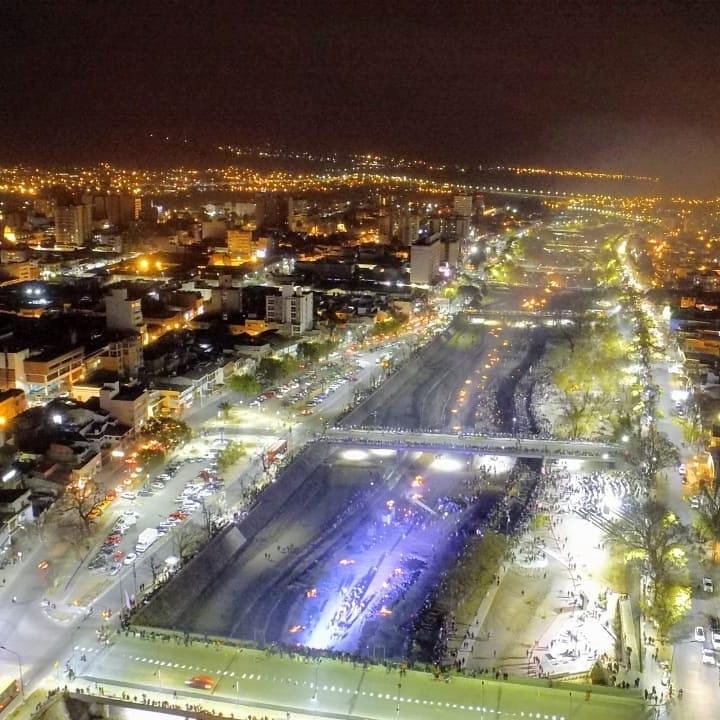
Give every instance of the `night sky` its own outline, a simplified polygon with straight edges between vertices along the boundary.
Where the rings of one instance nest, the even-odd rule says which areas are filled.
[[[195,149],[221,143],[274,143],[302,150],[375,151],[463,163],[545,164],[550,166],[613,169],[664,176],[674,188],[720,192],[720,3],[613,2],[482,2],[324,1],[136,0],[0,0],[1,54],[0,162],[36,163],[113,161],[130,165],[163,158],[161,136],[189,140]]]

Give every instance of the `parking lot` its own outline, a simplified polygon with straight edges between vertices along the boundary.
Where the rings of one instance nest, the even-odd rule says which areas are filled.
[[[155,530],[157,539],[172,533],[175,528],[192,525],[197,533],[199,543],[201,531],[209,518],[222,520],[224,505],[224,479],[219,476],[215,459],[218,450],[208,450],[204,456],[193,456],[172,461],[162,472],[149,478],[136,490],[122,490],[113,501],[120,512],[110,531],[97,551],[89,560],[88,567],[92,572],[115,576],[125,567],[141,561],[149,546],[144,549],[137,541],[144,532],[149,538]],[[181,540],[175,537],[172,544],[175,549],[187,552],[192,544],[188,537]],[[177,530],[176,535],[188,535],[190,530]]]

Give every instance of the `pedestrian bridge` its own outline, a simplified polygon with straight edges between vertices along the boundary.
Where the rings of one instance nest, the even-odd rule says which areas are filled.
[[[411,431],[393,431],[385,429],[349,429],[337,427],[328,429],[325,435],[326,439],[336,442],[432,452],[448,451],[490,455],[507,455],[547,459],[568,459],[593,460],[612,464],[625,461],[625,449],[617,444],[588,441],[574,440],[541,439],[507,436],[497,436],[477,434],[457,434]]]

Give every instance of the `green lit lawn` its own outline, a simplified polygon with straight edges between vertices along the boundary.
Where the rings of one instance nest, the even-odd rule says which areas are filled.
[[[239,653],[230,648],[218,648],[195,644],[188,649],[181,645],[123,638],[103,656],[96,659],[87,670],[88,677],[117,686],[126,683],[139,689],[178,689],[180,698],[204,698],[206,703],[212,700],[232,711],[228,706],[238,701],[248,705],[346,717],[387,719],[408,718],[426,718],[439,720],[492,717],[498,714],[540,718],[564,717],[570,720],[635,720],[645,716],[642,702],[628,695],[593,693],[588,702],[581,690],[550,689],[544,686],[474,679],[455,676],[447,683],[435,680],[427,673],[409,672],[402,678],[396,670],[388,674],[383,667],[373,666],[366,671],[349,663],[325,660],[321,663],[307,663],[247,649]],[[190,690],[184,684],[185,679],[200,674],[209,675],[218,680],[214,691]],[[317,697],[313,698],[317,679]]]

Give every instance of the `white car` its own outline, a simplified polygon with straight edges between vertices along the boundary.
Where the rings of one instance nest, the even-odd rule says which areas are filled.
[[[124,499],[133,501],[137,498],[137,493],[135,492],[129,491],[125,491],[121,493],[121,497]]]
[[[703,626],[697,626],[694,631],[694,641],[705,643],[705,634]]]
[[[680,464],[678,468],[678,472],[681,476],[685,476],[686,474],[686,468],[685,464]]]
[[[703,588],[705,592],[712,593],[714,592],[714,584],[712,579],[707,576],[703,578]]]
[[[128,565],[129,565],[133,564],[138,557],[138,555],[134,552],[129,552],[123,559],[123,564]]]
[[[709,665],[716,665],[715,650],[707,648],[702,648],[702,663]]]
[[[711,639],[712,645],[714,650],[720,650],[720,632],[716,631],[712,631],[711,635]]]

